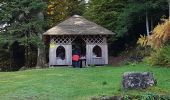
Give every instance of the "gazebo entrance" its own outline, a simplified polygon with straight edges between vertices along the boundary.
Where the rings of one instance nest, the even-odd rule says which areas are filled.
[[[80,37],[82,36],[77,36],[73,42],[72,43],[72,55],[79,55],[80,57],[79,63],[79,67],[83,67],[86,66],[86,42]]]
[[[81,57],[85,57],[86,55],[86,42],[79,36],[78,35],[72,43],[72,54],[76,53],[77,51]]]

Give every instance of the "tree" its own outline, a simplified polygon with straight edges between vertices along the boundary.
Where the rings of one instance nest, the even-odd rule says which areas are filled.
[[[150,28],[155,26],[159,21],[159,20],[163,15],[167,15],[166,11],[167,9],[167,5],[165,0],[133,0],[128,0],[128,2],[122,13],[120,15],[118,19],[117,23],[120,23],[119,24],[116,31],[118,32],[120,36],[123,36],[123,34],[128,33],[133,31],[129,31],[134,27],[135,24],[140,24],[145,23],[145,30],[147,30],[143,33],[146,33],[148,36],[151,30],[152,31]],[[151,25],[148,24],[152,23],[151,24]],[[121,27],[124,26],[124,28]]]
[[[123,13],[123,8],[125,7],[126,3],[127,0],[89,0],[89,2],[86,10],[84,14],[84,17],[104,27],[108,29],[117,34],[119,33],[116,33],[116,29],[119,24],[118,22],[117,24],[118,16],[119,16],[122,11]],[[125,39],[121,38],[118,38],[114,36],[115,37],[110,37],[109,40],[109,44],[110,42],[109,46],[108,46],[111,51],[109,55],[112,55],[117,56],[118,53],[124,49],[124,43]]]
[[[170,15],[170,0],[167,0],[169,8],[169,17]]]
[[[122,13],[122,7],[123,9],[126,3],[125,1],[127,0],[90,0],[88,5],[89,5],[84,15],[86,18],[91,20],[97,23],[98,24],[99,24],[110,30],[115,31],[116,27],[117,23],[116,25],[116,21],[121,11]]]
[[[7,23],[9,25],[4,28],[4,31],[1,31],[0,35],[4,40],[6,37],[6,41],[1,40],[1,42],[7,43],[10,44],[9,47],[15,42],[19,42],[20,45],[24,45],[25,49],[26,61],[25,66],[28,66],[28,60],[27,62],[30,46],[30,45],[34,45],[38,47],[38,46],[42,45],[42,42],[40,36],[41,35],[43,31],[44,23],[45,23],[43,19],[39,17],[42,13],[43,9],[44,11],[46,7],[46,3],[41,0],[21,0],[23,1],[17,0],[7,0],[3,1],[0,12],[1,19],[2,21]]]
[[[83,0],[46,0],[47,4],[48,2],[47,16],[48,22],[49,20],[50,27],[54,26],[58,23],[71,16],[75,14],[77,14],[82,15],[85,9],[85,1]]]
[[[155,25],[160,21],[160,19],[163,15],[167,16],[168,5],[166,0],[90,0],[89,3],[89,5],[84,15],[85,15],[85,17],[107,28],[116,33],[116,42],[114,38],[113,40],[114,40],[110,46],[108,47],[115,47],[110,49],[113,49],[118,48],[117,52],[125,49],[130,47],[127,47],[130,45],[131,47],[136,45],[136,42],[141,34],[151,35],[150,34],[150,33]]]

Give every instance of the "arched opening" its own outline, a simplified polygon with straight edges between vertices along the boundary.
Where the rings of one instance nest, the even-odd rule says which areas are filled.
[[[59,60],[60,59],[64,60],[65,58],[65,48],[63,46],[59,46],[56,51],[56,56]]]
[[[93,49],[93,57],[102,57],[102,50],[100,46],[95,46]]]

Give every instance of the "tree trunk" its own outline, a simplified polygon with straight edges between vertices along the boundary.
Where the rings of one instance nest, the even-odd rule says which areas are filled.
[[[151,17],[151,31],[152,31],[154,27],[153,24],[153,17]]]
[[[45,59],[45,51],[44,47],[38,47],[38,51],[37,55],[38,53],[37,58],[37,68],[40,68],[45,67],[46,62]]]
[[[170,0],[168,0],[169,10],[169,18],[170,16]]]
[[[38,47],[38,51],[37,55],[38,53],[37,58],[37,68],[40,68],[45,67],[46,61],[45,50],[44,46],[42,47]],[[40,20],[44,20],[44,14],[41,12],[40,11],[37,15],[37,16]],[[43,33],[39,33],[39,36],[42,41],[43,44],[42,34]]]
[[[40,46],[38,47],[37,58],[37,68],[41,68],[45,67],[46,62],[46,58],[45,60],[46,57],[45,54],[45,50],[44,46]],[[39,36],[43,43],[42,34],[39,34]]]
[[[147,36],[150,36],[149,31],[149,27],[148,14],[146,10],[146,28]]]

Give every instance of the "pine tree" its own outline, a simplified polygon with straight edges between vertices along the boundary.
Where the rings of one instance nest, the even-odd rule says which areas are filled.
[[[26,59],[28,58],[29,48],[30,45],[36,45],[37,47],[41,45],[42,47],[43,43],[41,39],[42,38],[40,38],[43,32],[43,28],[45,23],[43,19],[43,13],[42,13],[46,7],[46,3],[41,0],[5,0],[0,4],[2,4],[0,8],[1,8],[0,13],[1,18],[0,20],[3,22],[7,23],[8,27],[7,25],[3,30],[5,31],[1,31],[0,34],[1,40],[0,41],[6,43],[10,44],[9,47],[16,41],[20,43],[20,45],[24,45],[25,47],[26,54]],[[28,63],[26,62],[25,66],[28,66]],[[5,39],[5,41],[3,40],[2,39]]]
[[[163,15],[167,15],[167,9],[168,9],[167,5],[166,0],[128,0],[125,7],[118,17],[117,23],[119,23],[116,30],[119,35],[119,36],[123,36],[126,33],[134,33],[130,30],[133,30],[134,32],[135,25],[144,24],[145,24],[145,31],[141,31],[149,35],[150,35],[149,33],[151,32],[153,28],[160,20],[160,19]],[[138,30],[137,32],[139,32]]]
[[[90,0],[88,6],[84,15],[86,18],[91,20],[97,23],[98,24],[99,24],[110,30],[115,31],[117,24],[116,26],[116,21],[121,11],[122,13],[122,8],[124,8],[124,5],[127,3],[123,0]]]

